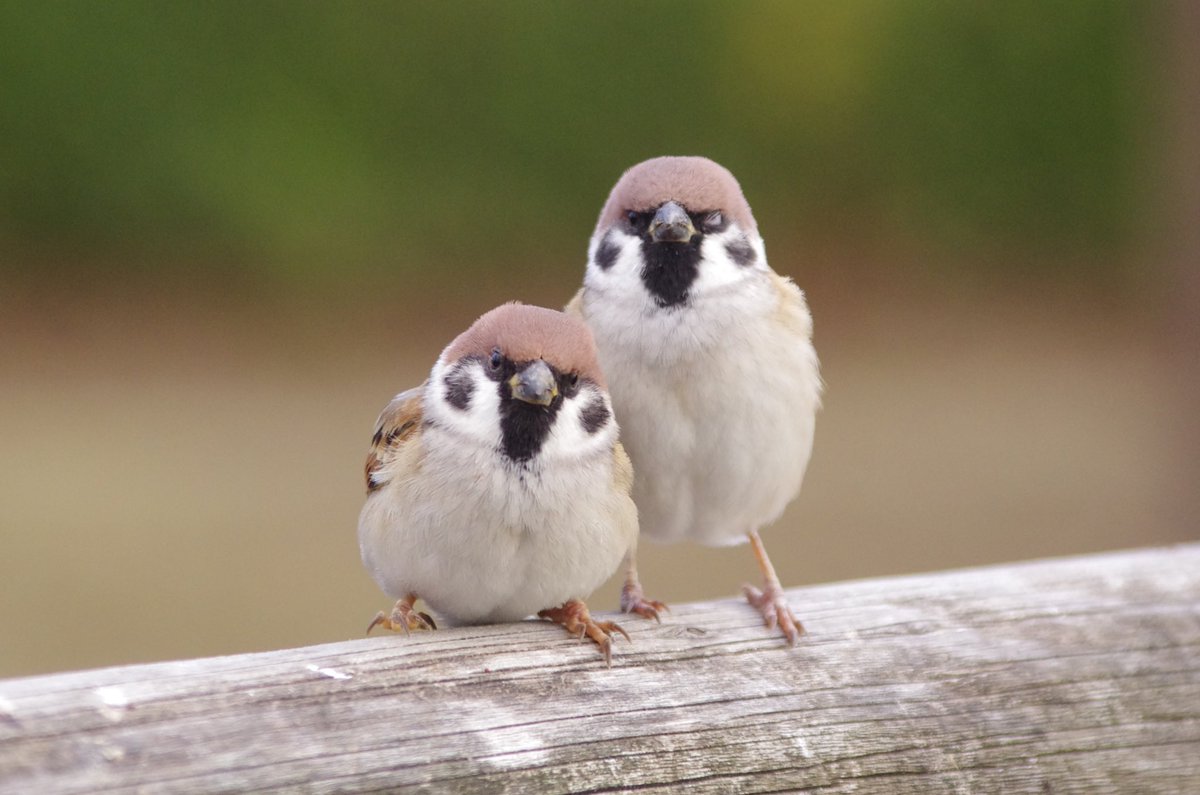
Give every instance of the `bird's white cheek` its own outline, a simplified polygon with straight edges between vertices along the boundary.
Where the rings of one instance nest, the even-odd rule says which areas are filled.
[[[761,238],[756,235],[744,235],[736,226],[719,235],[708,235],[701,246],[702,262],[690,292],[693,299],[710,293],[719,292],[754,278],[766,267],[765,253]],[[740,253],[741,261],[735,261],[734,252],[751,252],[750,256]]]
[[[612,405],[605,394],[590,388],[581,391],[577,396],[563,401],[550,433],[543,446],[540,457],[548,463],[583,459],[601,451],[610,451],[617,437],[618,430],[612,414]],[[597,408],[594,403],[602,407],[601,415],[596,414]]]
[[[613,228],[601,236],[594,237],[589,246],[589,260],[584,282],[591,288],[627,295],[639,295],[645,293],[641,278],[643,262],[640,239]]]
[[[424,411],[429,419],[451,432],[475,440],[488,447],[495,447],[500,443],[499,416],[499,394],[495,383],[485,376],[478,365],[470,365],[467,374],[471,386],[464,406],[460,398],[456,403],[449,400],[450,389],[446,378],[453,368],[439,360],[432,370],[427,391]]]

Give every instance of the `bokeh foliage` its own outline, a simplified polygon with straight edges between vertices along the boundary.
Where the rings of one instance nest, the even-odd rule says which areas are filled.
[[[177,263],[208,259],[290,280],[380,272],[428,273],[445,267],[504,267],[528,257],[582,262],[585,241],[606,191],[624,167],[656,153],[707,154],[729,165],[747,186],[768,237],[794,239],[813,234],[897,234],[946,247],[1017,247],[1080,255],[1111,253],[1126,244],[1138,219],[1147,112],[1146,6],[1103,0],[984,2],[885,0],[819,4],[788,2],[588,3],[6,2],[0,14],[0,269],[31,268],[28,251],[61,252],[37,261],[39,268],[88,268],[95,257],[167,275]]]

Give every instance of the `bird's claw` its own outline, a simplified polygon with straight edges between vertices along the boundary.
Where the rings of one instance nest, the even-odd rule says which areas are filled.
[[[370,633],[375,627],[380,626],[390,631],[402,630],[408,636],[412,630],[433,630],[437,628],[434,620],[428,613],[416,611],[411,604],[401,600],[396,603],[389,615],[380,610],[367,628],[366,635]]]
[[[656,600],[646,599],[639,583],[626,583],[621,592],[620,605],[623,612],[637,615],[661,623],[660,611],[670,612],[670,608],[666,603]]]
[[[611,668],[611,657],[612,639],[617,632],[631,642],[629,634],[618,624],[612,621],[594,621],[584,602],[577,600],[571,600],[559,607],[539,611],[538,616],[558,624],[573,636],[582,641],[586,637],[596,643],[604,656],[607,665]]]
[[[790,646],[795,646],[799,637],[805,633],[804,627],[796,618],[789,605],[783,592],[778,586],[768,584],[761,589],[748,585],[743,585],[743,591],[748,602],[760,612],[768,629],[779,628]]]

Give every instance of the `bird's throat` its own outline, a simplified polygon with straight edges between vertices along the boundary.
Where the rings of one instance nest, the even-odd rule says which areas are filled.
[[[501,444],[503,452],[508,458],[517,463],[527,462],[539,453],[551,431],[562,402],[562,396],[556,397],[548,407],[533,405],[512,398],[510,394],[505,393],[502,387],[501,398]]]
[[[698,276],[700,259],[700,240],[698,236],[688,243],[658,243],[648,240],[642,241],[643,266],[641,274],[642,281],[660,308],[676,307],[686,303],[690,288]]]

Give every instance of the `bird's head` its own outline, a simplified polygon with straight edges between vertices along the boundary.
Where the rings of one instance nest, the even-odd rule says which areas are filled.
[[[658,309],[671,310],[681,307],[700,294],[744,281],[749,272],[767,267],[755,220],[736,179],[727,169],[704,157],[659,157],[639,163],[625,172],[610,193],[589,246],[587,285],[601,290],[649,298]]]
[[[433,420],[459,432],[465,440],[491,447],[509,461],[520,464],[536,460],[548,462],[582,456],[612,446],[618,433],[592,335],[583,322],[558,311],[510,302],[486,313],[447,347],[433,368],[429,386]]]

